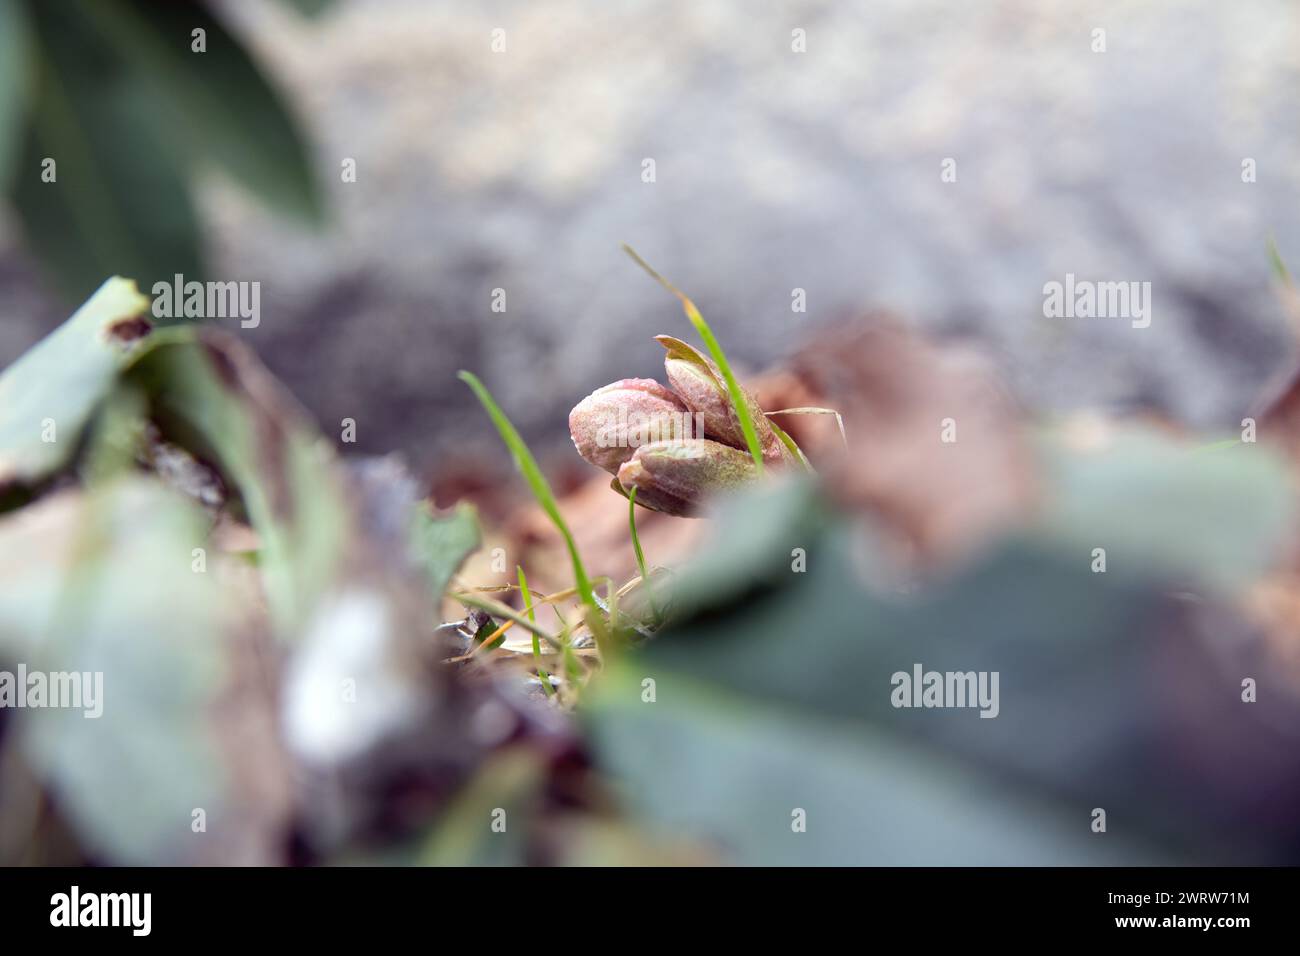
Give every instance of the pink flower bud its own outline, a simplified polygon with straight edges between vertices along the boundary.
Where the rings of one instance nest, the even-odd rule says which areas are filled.
[[[691,411],[701,416],[707,437],[739,449],[748,449],[742,427],[721,372],[712,360],[681,340],[661,335],[656,338],[668,351],[665,360],[667,378],[673,390]],[[772,429],[757,399],[742,386],[741,390],[753,421],[765,464],[777,466],[793,463],[793,456]]]
[[[619,467],[631,458],[638,447],[646,443],[690,437],[696,434],[696,423],[686,406],[665,386],[651,379],[624,379],[598,389],[579,403],[570,413],[569,423],[572,440],[580,455],[589,462],[615,475]]]
[[[711,493],[743,485],[756,478],[756,466],[748,453],[706,438],[654,442],[641,446],[618,470],[617,481],[626,492],[637,489],[637,503],[671,515],[691,516]]]

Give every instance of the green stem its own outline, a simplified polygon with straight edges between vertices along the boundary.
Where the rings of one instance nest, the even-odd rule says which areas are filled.
[[[541,653],[538,635],[535,631],[532,635],[532,647],[538,673],[545,693],[547,697],[552,697],[555,692],[550,680],[549,675],[541,663]],[[535,614],[525,574],[521,566],[517,566],[518,579],[523,603],[529,620],[535,623]]]

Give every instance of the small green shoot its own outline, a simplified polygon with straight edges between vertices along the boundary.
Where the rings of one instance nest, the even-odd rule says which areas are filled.
[[[769,420],[769,425],[778,438],[803,466],[806,471],[813,472],[811,464],[794,439],[773,421]]]
[[[1268,240],[1268,252],[1270,263],[1280,287],[1280,296],[1294,332],[1300,332],[1300,291],[1287,267],[1274,238],[1270,236]]]
[[[596,608],[593,589],[582,562],[573,537],[560,512],[552,491],[538,464],[520,435],[481,382],[473,373],[462,370],[457,376],[469,385],[490,416],[500,435],[515,459],[516,465],[527,481],[536,499],[560,532],[566,544],[573,566],[575,581],[581,601],[595,612]]]
[[[561,624],[561,632],[559,636],[559,643],[566,676],[570,686],[576,690],[581,688],[582,667],[573,651],[570,627],[557,605],[551,605],[553,612]]]
[[[656,624],[660,619],[660,614],[654,598],[653,589],[648,572],[636,525],[636,514],[635,501],[637,490],[635,486],[628,494],[629,504],[629,522],[631,538],[638,568],[644,586],[647,590],[647,594],[652,611],[655,616]]]
[[[548,698],[553,696],[555,692],[548,673],[542,665],[540,643],[538,635],[534,632],[532,636],[532,648],[534,657],[537,664],[537,670],[544,692]],[[528,587],[525,573],[521,565],[517,565],[517,571],[523,606],[526,610],[529,620],[535,624],[535,614],[531,594]]]
[[[1275,237],[1269,236],[1267,246],[1270,263],[1277,279],[1288,287],[1294,287],[1294,282],[1277,246]]]
[[[628,245],[623,243],[622,249],[651,276],[681,301],[686,315],[706,345],[713,360],[723,375],[730,399],[738,417],[747,446],[753,458],[759,477],[763,474],[762,450],[753,418],[721,345],[705,320],[692,301],[655,270]]]

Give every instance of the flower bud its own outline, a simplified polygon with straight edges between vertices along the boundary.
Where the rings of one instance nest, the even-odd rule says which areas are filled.
[[[642,445],[618,470],[617,481],[625,491],[637,490],[637,503],[668,514],[680,516],[692,516],[705,498],[713,492],[741,486],[755,478],[757,469],[750,454],[717,442],[705,439],[679,439]]]
[[[720,369],[710,359],[686,343],[672,337],[660,335],[656,338],[668,351],[664,361],[667,377],[672,389],[691,411],[701,415],[706,437],[740,449],[748,449],[743,430]],[[752,418],[765,464],[777,466],[793,462],[793,456],[772,429],[757,399],[742,386],[741,391]]]
[[[694,434],[692,417],[685,405],[665,386],[651,379],[624,379],[598,389],[578,404],[570,413],[569,423],[572,440],[580,455],[589,462],[616,475],[620,466],[630,459],[637,447],[651,442],[683,438]]]

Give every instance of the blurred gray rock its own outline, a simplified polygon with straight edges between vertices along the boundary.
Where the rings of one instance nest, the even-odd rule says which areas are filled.
[[[566,410],[612,378],[658,374],[662,353],[650,336],[690,331],[675,302],[618,251],[625,240],[693,296],[735,357],[751,368],[779,359],[822,325],[883,306],[934,333],[975,338],[989,350],[1025,403],[1046,410],[1154,405],[1197,425],[1234,425],[1265,378],[1286,364],[1293,340],[1269,277],[1268,235],[1300,270],[1300,131],[1292,119],[1300,82],[1299,11],[1283,0],[1046,4],[1025,0],[976,5],[915,0],[767,4],[550,0],[546,3],[352,0],[313,22],[263,0],[241,0],[225,8],[299,102],[337,218],[328,233],[306,236],[215,182],[206,201],[219,277],[262,280],[262,326],[243,332],[336,437],[342,417],[356,418],[360,452],[403,451],[417,468],[497,442],[456,369],[475,369],[531,440],[564,443]],[[1153,324],[1141,330],[1122,319],[1045,319],[1042,286],[1070,272],[1082,279],[1152,282]],[[9,360],[57,316],[0,259],[0,359]],[[791,313],[792,289],[806,289],[808,313]],[[340,182],[343,158],[356,159],[357,183]],[[1242,183],[1242,159],[1256,161],[1258,182]],[[793,29],[806,30],[807,53],[791,52]],[[941,182],[943,159],[956,159],[957,182]],[[507,312],[492,312],[492,289],[505,289]],[[655,160],[656,182],[642,182],[642,159]],[[1106,52],[1092,52],[1094,28],[1105,29]],[[491,51],[493,29],[505,30],[506,51]]]

